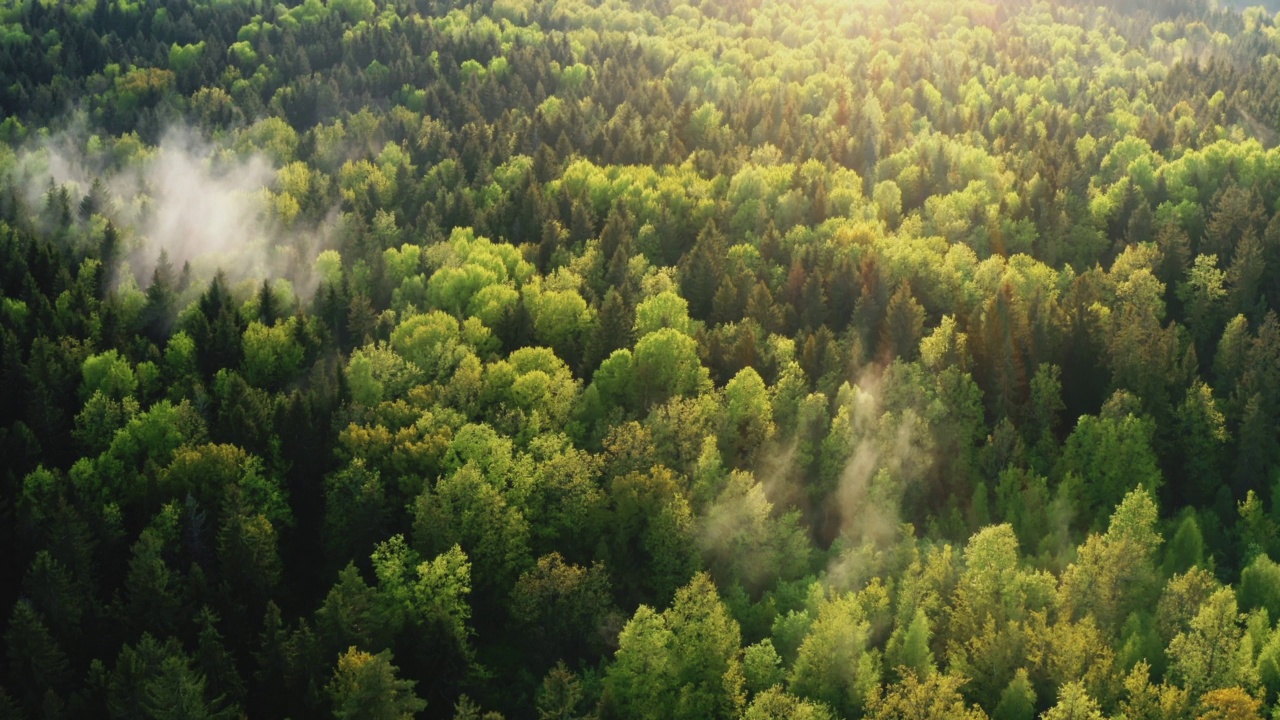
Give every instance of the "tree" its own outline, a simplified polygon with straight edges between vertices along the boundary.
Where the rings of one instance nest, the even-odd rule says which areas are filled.
[[[1041,716],[1042,720],[1103,720],[1104,716],[1101,712],[1096,701],[1090,697],[1081,683],[1071,682],[1059,688],[1058,702],[1048,711]]]
[[[143,530],[134,546],[124,586],[126,591],[128,618],[136,628],[152,630],[158,633],[167,634],[174,632],[177,628],[181,603],[180,586],[181,577],[169,567],[163,556],[166,541],[162,530],[151,527]]]
[[[785,679],[785,671],[782,667],[782,660],[769,637],[761,641],[744,648],[743,667],[745,687],[749,694],[757,696],[776,686],[780,686]]]
[[[89,398],[96,392],[102,392],[105,396],[118,400],[132,395],[137,388],[137,379],[133,369],[127,359],[113,349],[98,355],[92,355],[84,361],[82,368],[83,382],[81,386],[81,392],[84,397]]]
[[[1241,572],[1239,585],[1237,591],[1238,600],[1243,610],[1247,611],[1259,608],[1265,609],[1269,616],[1280,617],[1280,565],[1271,560],[1266,553],[1260,553]]]
[[[886,653],[886,664],[901,673],[905,671],[922,680],[929,678],[935,671],[934,657],[929,645],[932,634],[930,622],[927,615],[922,607],[917,607],[910,623],[904,627],[900,625],[890,638]]]
[[[492,409],[495,427],[524,441],[546,431],[559,432],[570,418],[580,387],[565,362],[548,348],[526,347],[514,351],[506,360],[489,364],[484,371],[484,383],[479,400]]]
[[[229,503],[227,514],[217,538],[217,554],[222,577],[225,583],[224,592],[256,613],[275,592],[281,576],[281,562],[279,554],[276,528],[268,517],[245,503],[242,497],[237,497]],[[240,496],[240,492],[233,487],[228,494]]]
[[[1170,642],[1168,653],[1171,660],[1170,675],[1195,695],[1239,684],[1251,684],[1256,682],[1251,643],[1246,642],[1240,623],[1235,594],[1230,588],[1222,588],[1209,596],[1191,622],[1188,630],[1180,633]]]
[[[701,364],[697,351],[697,344],[691,337],[671,328],[664,328],[645,335],[637,343],[633,353],[634,373],[641,404],[645,408],[664,402],[672,397],[696,394],[709,386],[709,373]]]
[[[415,545],[434,553],[442,553],[452,546],[460,546],[476,567],[476,587],[488,593],[506,589],[531,562],[529,551],[529,527],[520,510],[510,504],[498,487],[484,476],[476,463],[468,462],[461,469],[439,482],[433,490],[424,491],[413,505]]]
[[[947,650],[951,661],[950,671],[972,678],[966,688],[966,695],[985,707],[994,707],[1008,684],[1024,664],[1028,631],[1022,620],[1032,612],[1043,611],[1053,591],[1052,580],[1020,568],[1018,541],[1009,524],[984,528],[971,537],[964,551],[964,570],[957,580],[948,636]]]
[[[642,301],[635,307],[635,322],[633,330],[635,336],[641,337],[664,328],[671,328],[691,336],[693,335],[693,323],[688,314],[688,303],[672,290],[666,290]]]
[[[1079,549],[1077,560],[1063,572],[1061,584],[1061,609],[1066,616],[1077,618],[1092,616],[1105,634],[1114,634],[1123,620],[1133,611],[1149,606],[1155,598],[1160,583],[1154,556],[1163,538],[1154,530],[1158,514],[1155,504],[1147,490],[1138,487],[1128,493],[1112,515],[1110,526],[1104,535],[1091,535]]]
[[[295,317],[271,327],[255,321],[249,324],[243,335],[243,366],[245,379],[255,387],[275,388],[292,378],[300,370],[305,350],[296,340],[297,329]]]
[[[388,650],[374,655],[352,646],[340,656],[332,678],[326,689],[331,701],[334,714],[340,720],[409,720],[426,707],[426,702],[413,694],[416,681],[397,679],[398,668],[392,664],[392,655]]]
[[[175,317],[177,298],[175,285],[177,278],[166,250],[162,249],[146,293],[146,304],[142,311],[142,320],[144,332],[154,342],[160,343],[168,339]]]
[[[1257,233],[1250,229],[1243,236],[1227,269],[1225,278],[1228,289],[1228,301],[1231,311],[1257,319],[1265,305],[1260,305],[1258,301],[1266,271],[1263,244]]]
[[[690,313],[695,319],[704,319],[710,316],[716,291],[719,287],[727,253],[728,242],[724,235],[714,223],[708,223],[699,233],[693,247],[681,260],[680,275],[681,295],[689,301]]]
[[[163,375],[170,388],[169,397],[175,400],[194,394],[195,385],[200,381],[200,373],[198,365],[196,344],[186,332],[180,331],[169,338],[164,350],[164,361],[162,365]]]
[[[130,396],[119,401],[113,400],[98,389],[88,400],[81,411],[75,417],[75,426],[72,433],[82,448],[91,454],[98,454],[108,449],[117,432],[127,425],[139,412],[139,404]]]
[[[10,677],[34,702],[28,703],[32,707],[38,705],[45,690],[60,693],[66,692],[71,669],[68,657],[55,640],[30,602],[21,599],[14,607],[5,636]]]
[[[1035,708],[1036,694],[1029,680],[1025,669],[1020,669],[1001,694],[999,703],[992,712],[992,720],[1033,720],[1036,716]]]
[[[1265,693],[1264,697],[1270,698],[1275,697],[1280,688],[1280,635],[1272,631],[1259,650],[1257,666],[1261,689]]]
[[[1189,510],[1184,512],[1172,539],[1165,548],[1165,559],[1161,567],[1162,574],[1169,577],[1187,572],[1194,567],[1203,565],[1205,558],[1205,541],[1194,512]]]
[[[1160,225],[1156,233],[1156,243],[1161,252],[1161,262],[1157,269],[1160,281],[1172,289],[1186,275],[1191,259],[1191,243],[1186,231],[1178,222],[1165,222]]]
[[[880,676],[880,670],[876,655],[869,647],[870,623],[853,593],[822,600],[809,633],[802,642],[789,679],[790,688],[799,696],[823,703],[845,716],[856,716],[865,710],[868,702],[874,695]]]
[[[726,385],[724,390],[727,418],[721,436],[721,448],[725,456],[737,467],[749,467],[768,440],[772,438],[774,430],[773,411],[768,391],[763,380],[754,368],[748,367],[742,370]]]
[[[578,709],[585,699],[581,683],[577,675],[567,669],[563,662],[560,662],[546,674],[537,692],[536,705],[539,720],[588,720],[593,716],[581,714]]]
[[[666,686],[672,673],[668,649],[673,639],[663,616],[647,606],[641,605],[618,637],[619,649],[606,677],[606,700],[621,717],[645,718],[662,716],[656,707],[662,705],[663,694],[673,689]]]
[[[881,693],[877,692],[870,702],[868,717],[877,720],[986,720],[986,714],[976,707],[967,707],[959,689],[964,679],[946,674],[933,673],[924,678],[918,678],[914,672],[908,671],[902,681],[889,686]]]
[[[596,326],[596,316],[594,311],[576,290],[545,290],[535,296],[527,293],[525,302],[533,316],[534,335],[539,342],[555,350],[556,354],[572,367],[581,365],[584,351]]]
[[[1190,629],[1190,624],[1206,601],[1220,586],[1212,574],[1204,568],[1196,566],[1184,573],[1175,575],[1167,582],[1157,607],[1157,624],[1162,637],[1170,641],[1176,634]]]
[[[884,324],[881,331],[880,342],[881,354],[887,358],[913,359],[918,351],[924,323],[924,311],[914,297],[908,284],[902,282],[891,296],[886,311]]]
[[[389,642],[391,636],[403,623],[404,607],[393,605],[390,612],[383,613],[378,591],[367,584],[354,564],[348,564],[338,575],[338,579],[330,589],[315,614],[315,627],[325,651],[339,652],[333,648],[353,644],[368,647],[385,647]]]
[[[219,271],[199,299],[197,305],[199,313],[193,316],[187,329],[196,343],[200,367],[205,377],[211,377],[220,369],[237,367],[241,362],[243,325],[230,292],[225,274]]]
[[[634,319],[632,310],[619,292],[612,287],[606,294],[598,315],[597,331],[592,334],[586,345],[582,375],[587,376],[607,357],[615,350],[628,346],[632,343]]]
[[[607,498],[600,484],[601,461],[599,457],[578,448],[564,435],[545,434],[531,440],[527,452],[521,454],[513,471],[512,489],[519,502],[519,509],[529,523],[532,547],[542,554],[553,548],[574,559],[591,557],[600,534]]]
[[[1112,386],[1140,398],[1146,413],[1158,418],[1166,418],[1169,402],[1169,387],[1176,382],[1184,348],[1177,326],[1165,323],[1164,287],[1152,274],[1150,266],[1154,259],[1148,246],[1127,249],[1115,263],[1108,279],[1115,282],[1116,301],[1114,312],[1095,317],[1110,327],[1092,331],[1104,338],[1111,370]]]
[[[1178,285],[1178,297],[1185,304],[1188,323],[1198,348],[1207,351],[1207,343],[1215,336],[1222,308],[1221,303],[1228,291],[1224,288],[1226,273],[1217,268],[1218,255],[1198,255],[1188,273],[1186,280]]]
[[[618,652],[605,677],[606,701],[619,716],[633,718],[730,718],[740,713],[744,704],[739,625],[729,616],[707,574],[697,574],[689,584],[678,590],[672,607],[660,614],[642,605],[620,634]]]
[[[456,319],[440,311],[433,311],[426,314],[413,315],[401,321],[392,333],[390,340],[391,347],[398,355],[412,363],[430,380],[447,377],[466,353],[463,351],[460,325]]]
[[[1015,416],[1024,401],[1027,390],[1027,361],[1025,344],[1029,334],[1025,309],[1016,300],[1012,287],[1006,282],[987,302],[976,325],[968,334],[975,360],[975,378],[983,388],[989,414],[996,416]]]
[[[89,608],[84,586],[73,576],[69,568],[57,559],[47,549],[38,551],[23,579],[22,589],[48,628],[53,638],[62,643],[78,640],[82,631],[81,623]]]
[[[1180,494],[1191,504],[1198,506],[1210,503],[1221,484],[1222,451],[1228,438],[1223,414],[1219,411],[1211,387],[1198,380],[1193,382],[1177,411],[1176,422],[1178,438],[1175,452]]]
[[[1150,666],[1145,662],[1138,662],[1124,679],[1125,698],[1120,702],[1120,708],[1126,717],[1135,720],[1164,720],[1168,718],[1185,718],[1190,716],[1192,700],[1189,694],[1185,689],[1165,683],[1154,685],[1150,682]]]
[[[602,649],[603,641],[602,634],[606,622],[614,612],[608,575],[600,564],[585,568],[566,563],[557,552],[540,558],[534,567],[521,574],[512,591],[510,610],[513,621],[544,661],[585,657],[589,651]]]
[[[756,695],[743,717],[743,720],[834,720],[834,716],[829,708],[819,703],[804,700],[786,692],[778,685]]]
[[[221,618],[206,606],[200,612],[196,620],[199,630],[194,660],[197,668],[208,680],[208,693],[213,696],[222,698],[230,705],[238,705],[244,700],[245,686],[236,667],[236,662],[227,648],[224,635],[218,628]]]
[[[1213,690],[1203,695],[1200,700],[1201,713],[1196,720],[1261,720],[1260,707],[1262,702],[1249,695],[1244,689],[1236,687]]]
[[[188,658],[180,654],[171,654],[160,663],[157,673],[146,681],[145,688],[145,699],[146,717],[156,720],[230,720],[238,715],[238,708],[226,704],[224,696],[207,698],[206,677],[192,668]]]
[[[753,592],[759,592],[783,580],[797,579],[809,570],[811,551],[808,539],[799,525],[799,515],[793,511],[777,517],[762,485],[749,473],[734,470],[703,516],[699,543],[706,563],[713,575],[726,585],[736,583]]]
[[[347,466],[325,477],[325,538],[332,558],[339,562],[363,555],[377,542],[384,537],[392,515],[390,501],[378,470],[368,468],[363,458],[353,458]]]
[[[78,208],[81,220],[89,220],[92,215],[111,210],[112,199],[101,177],[96,177],[92,182],[88,192],[82,200]]]
[[[619,590],[622,597],[667,599],[692,576],[699,565],[693,514],[688,499],[677,483],[676,474],[661,465],[655,466],[650,456],[635,459],[652,469],[648,472],[631,471],[614,478],[609,486],[610,512],[605,523],[609,530],[609,565],[617,567],[645,568],[643,572],[621,576]],[[620,442],[637,438],[622,438],[620,433],[614,438]]]
[[[402,536],[396,535],[377,546],[371,558],[378,581],[379,600],[393,631],[397,628],[413,628],[439,650],[448,650],[464,658],[470,656],[472,630],[470,626],[472,610],[467,600],[472,591],[472,567],[468,557],[457,544],[430,560],[421,560],[419,555],[407,547]]]
[[[1083,416],[1067,439],[1057,469],[1060,476],[1074,475],[1082,480],[1090,517],[1097,517],[1108,509],[1117,506],[1129,491],[1140,487],[1153,494],[1163,481],[1151,444],[1155,430],[1154,423],[1131,413],[1121,416],[1105,413],[1099,416]]]

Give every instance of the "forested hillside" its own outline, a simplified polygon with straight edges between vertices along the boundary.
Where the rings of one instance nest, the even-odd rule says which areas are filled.
[[[1280,17],[1198,0],[1052,0],[476,0],[210,0],[11,0],[0,13],[0,718],[875,718],[1116,719],[1271,718],[1280,697],[1280,395]]]

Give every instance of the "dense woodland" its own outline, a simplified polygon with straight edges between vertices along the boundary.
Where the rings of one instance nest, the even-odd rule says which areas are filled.
[[[1246,719],[1280,714],[1280,316],[1280,16],[1193,0],[856,0],[310,0],[272,4],[263,0],[12,0],[0,15],[0,718],[745,718]]]

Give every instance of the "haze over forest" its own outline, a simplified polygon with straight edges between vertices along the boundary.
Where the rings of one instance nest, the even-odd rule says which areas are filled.
[[[1280,8],[1175,0],[430,0],[13,0],[0,7],[0,548],[0,718],[394,718],[1191,720],[1280,718],[1280,399]]]

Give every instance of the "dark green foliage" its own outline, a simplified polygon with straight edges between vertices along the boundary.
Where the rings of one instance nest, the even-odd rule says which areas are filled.
[[[1201,2],[965,0],[585,3],[507,0],[471,4],[377,0],[64,3],[18,0],[0,8],[0,495],[1,717],[476,717],[602,718],[1207,717],[1233,706],[1273,715],[1280,681],[1280,440],[1280,175],[1276,16]]]

